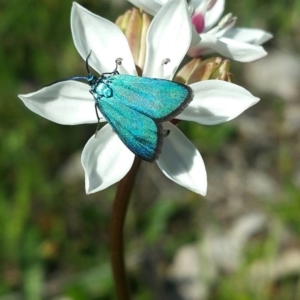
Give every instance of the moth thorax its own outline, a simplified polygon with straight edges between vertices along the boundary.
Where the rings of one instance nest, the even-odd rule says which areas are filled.
[[[106,84],[102,82],[100,82],[95,89],[96,93],[101,96],[107,97],[111,97],[112,95],[112,91],[110,87]]]

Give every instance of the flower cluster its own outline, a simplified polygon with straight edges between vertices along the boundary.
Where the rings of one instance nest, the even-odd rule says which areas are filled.
[[[233,36],[228,29],[232,24],[232,18],[223,27],[219,26],[217,30],[206,31],[207,26],[212,26],[214,17],[220,17],[220,6],[225,1],[212,1],[202,0],[195,9],[191,19],[191,10],[184,0],[165,1],[161,0],[130,0],[145,11],[154,15],[152,22],[143,14],[132,11],[126,18],[122,17],[117,21],[118,26],[103,18],[92,13],[74,2],[71,13],[71,30],[75,46],[84,61],[92,49],[93,53],[89,61],[90,66],[100,74],[114,70],[116,58],[123,58],[118,70],[121,74],[139,75],[172,80],[182,60],[186,54],[204,53],[203,48],[207,48],[220,51],[219,44],[228,42],[228,38]],[[231,120],[260,100],[245,89],[231,82],[231,77],[228,71],[229,61],[214,58],[204,62],[199,59],[194,59],[176,74],[175,79],[190,85],[194,92],[194,98],[187,108],[176,117],[179,120],[185,120],[207,125],[219,124]],[[89,92],[89,85],[71,80],[59,82],[35,92],[18,96],[30,110],[56,123],[72,125],[97,122],[94,105],[94,98]],[[86,193],[93,193],[104,189],[122,179],[133,165],[134,155],[121,141],[107,123],[99,131],[97,135],[90,138],[82,151],[82,164],[85,171]],[[207,185],[207,177],[205,167],[200,153],[181,131],[170,122],[164,122],[164,128],[172,132],[164,141],[161,154],[156,162],[161,171],[170,179],[182,186],[202,195],[206,195]],[[139,28],[132,24],[134,31],[127,26],[130,18],[135,22],[134,15],[141,20]],[[195,28],[199,31],[197,35],[199,44],[195,43]],[[206,44],[208,40],[212,41],[214,36],[214,46]],[[228,46],[229,57],[235,57]],[[236,28],[235,38],[239,36],[239,32]],[[100,116],[101,122],[105,121],[104,117]]]
[[[271,34],[260,29],[238,28],[233,28],[236,22],[237,18],[230,13],[226,15],[219,21],[220,18],[223,13],[225,4],[225,0],[191,0],[189,10],[191,13],[191,21],[193,25],[193,33],[191,45],[187,54],[192,57],[196,57],[216,52],[228,58],[242,62],[251,62],[259,59],[267,55],[266,51],[260,45],[272,38]],[[150,14],[155,15],[168,0],[127,0]]]

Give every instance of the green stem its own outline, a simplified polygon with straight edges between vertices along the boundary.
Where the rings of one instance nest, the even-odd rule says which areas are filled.
[[[113,206],[111,219],[110,226],[110,255],[111,263],[115,285],[116,291],[116,300],[130,300],[130,294],[127,277],[124,258],[123,235],[123,229],[127,210],[131,194],[132,189],[134,184],[135,177],[139,168],[141,161],[137,156],[134,161],[133,165],[131,169],[128,173],[119,183],[117,189],[115,200]]]

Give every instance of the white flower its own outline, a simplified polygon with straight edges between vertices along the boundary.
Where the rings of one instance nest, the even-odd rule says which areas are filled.
[[[190,21],[185,0],[174,0],[166,3],[152,21],[147,34],[147,46],[145,66],[143,72],[143,76],[171,79],[188,49],[191,38]],[[88,11],[74,2],[71,14],[71,26],[74,43],[82,58],[86,59],[90,51],[93,51],[89,63],[99,73],[113,71],[116,58],[123,58],[122,64],[118,69],[120,73],[136,75],[134,62],[126,38],[115,24]],[[72,125],[97,122],[94,106],[94,100],[89,91],[89,85],[76,81],[70,81],[59,82],[33,93],[19,96],[26,106],[34,112],[56,123]],[[96,137],[92,136],[83,149],[82,162],[86,174],[86,193],[92,193],[102,190],[123,178],[131,168],[135,156],[121,141],[107,123],[98,133]],[[201,124],[218,124],[232,119],[254,104],[259,100],[244,89],[236,85],[221,81],[212,80],[196,83],[191,85],[194,91],[194,99],[188,107],[179,115],[178,119],[195,121]],[[156,163],[166,176],[175,182],[201,195],[206,195],[207,184],[206,171],[201,155],[195,147],[176,126],[166,121],[164,127],[171,130],[169,136],[165,138],[161,154]],[[162,64],[167,59],[171,59],[168,64]]]
[[[231,59],[242,62],[251,62],[260,59],[268,54],[261,45],[273,37],[271,34],[260,29],[238,28],[233,28],[237,19],[229,13],[218,22],[223,13],[225,4],[225,0],[191,0],[189,8],[194,9],[191,19],[194,26],[192,42],[189,50],[188,55],[192,57],[197,57],[201,55],[206,55],[215,52],[219,53],[224,56]],[[127,0],[150,14],[155,15],[167,0]],[[217,26],[213,27],[217,22]]]
[[[259,59],[267,55],[267,52],[260,45],[272,38],[272,34],[259,29],[237,28],[233,28],[237,18],[229,14],[222,18],[216,26],[212,28],[212,26],[216,24],[224,10],[225,0],[192,0],[190,4],[196,8],[192,17],[192,22],[200,37],[200,41],[189,48],[188,55],[192,57],[208,54],[213,52],[217,52],[228,58],[243,62],[251,62]]]

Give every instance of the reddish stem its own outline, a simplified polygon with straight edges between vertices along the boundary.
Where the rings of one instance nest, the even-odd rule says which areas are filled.
[[[136,157],[134,161],[133,165],[131,169],[128,173],[119,183],[117,188],[115,200],[113,206],[111,219],[110,226],[110,255],[111,263],[115,285],[116,291],[116,300],[130,300],[130,293],[124,259],[123,231],[123,229],[127,210],[136,175],[142,160]]]

